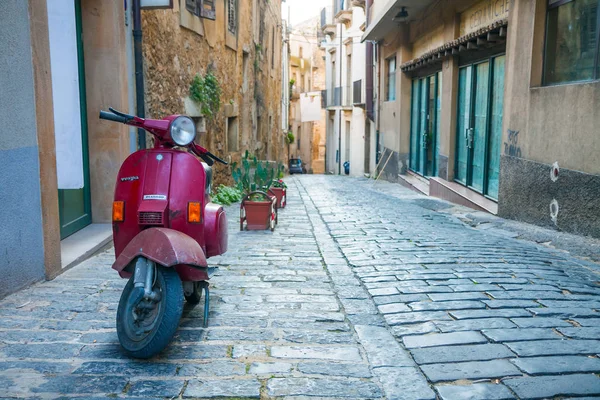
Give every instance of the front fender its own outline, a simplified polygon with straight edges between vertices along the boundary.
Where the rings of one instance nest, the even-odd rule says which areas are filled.
[[[134,237],[124,249],[111,267],[120,273],[137,257],[142,256],[151,260],[162,266],[169,267],[180,265],[187,265],[195,267],[206,268],[208,266],[204,252],[200,245],[193,239],[189,236],[176,230],[165,228],[150,228],[144,230]]]

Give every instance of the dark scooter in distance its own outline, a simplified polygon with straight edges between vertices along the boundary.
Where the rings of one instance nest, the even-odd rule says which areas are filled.
[[[223,208],[210,202],[213,162],[227,163],[195,143],[196,131],[194,122],[187,116],[172,115],[160,120],[145,119],[119,112],[109,107],[110,112],[100,111],[99,118],[141,128],[152,134],[156,140],[153,148],[140,150],[130,155],[121,166],[117,178],[112,214],[113,237],[116,259],[112,267],[123,278],[129,279],[120,298],[116,320],[119,342],[128,355],[138,358],[149,358],[163,350],[170,342],[177,329],[182,314],[184,297],[190,304],[199,304],[204,290],[204,327],[208,323],[209,301],[208,281],[214,270],[208,266],[207,258],[227,252],[227,219]]]

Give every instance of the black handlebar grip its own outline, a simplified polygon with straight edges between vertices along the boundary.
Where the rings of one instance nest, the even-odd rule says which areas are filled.
[[[124,117],[116,115],[112,113],[101,110],[99,114],[99,118],[101,119],[113,121],[122,123],[126,123],[127,119]]]

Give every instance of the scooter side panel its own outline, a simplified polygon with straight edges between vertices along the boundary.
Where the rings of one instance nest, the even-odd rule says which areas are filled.
[[[125,160],[120,169],[116,180],[114,201],[124,201],[124,222],[113,222],[113,238],[115,249],[115,254],[117,258],[127,245],[141,230],[138,224],[138,210],[142,192],[147,160],[150,154],[150,150],[141,150],[132,154]]]

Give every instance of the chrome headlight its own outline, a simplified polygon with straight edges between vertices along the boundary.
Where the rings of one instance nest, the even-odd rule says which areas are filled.
[[[172,140],[179,146],[186,146],[193,142],[196,136],[196,128],[194,123],[191,118],[184,116],[180,116],[173,120],[170,126],[170,135]]]

